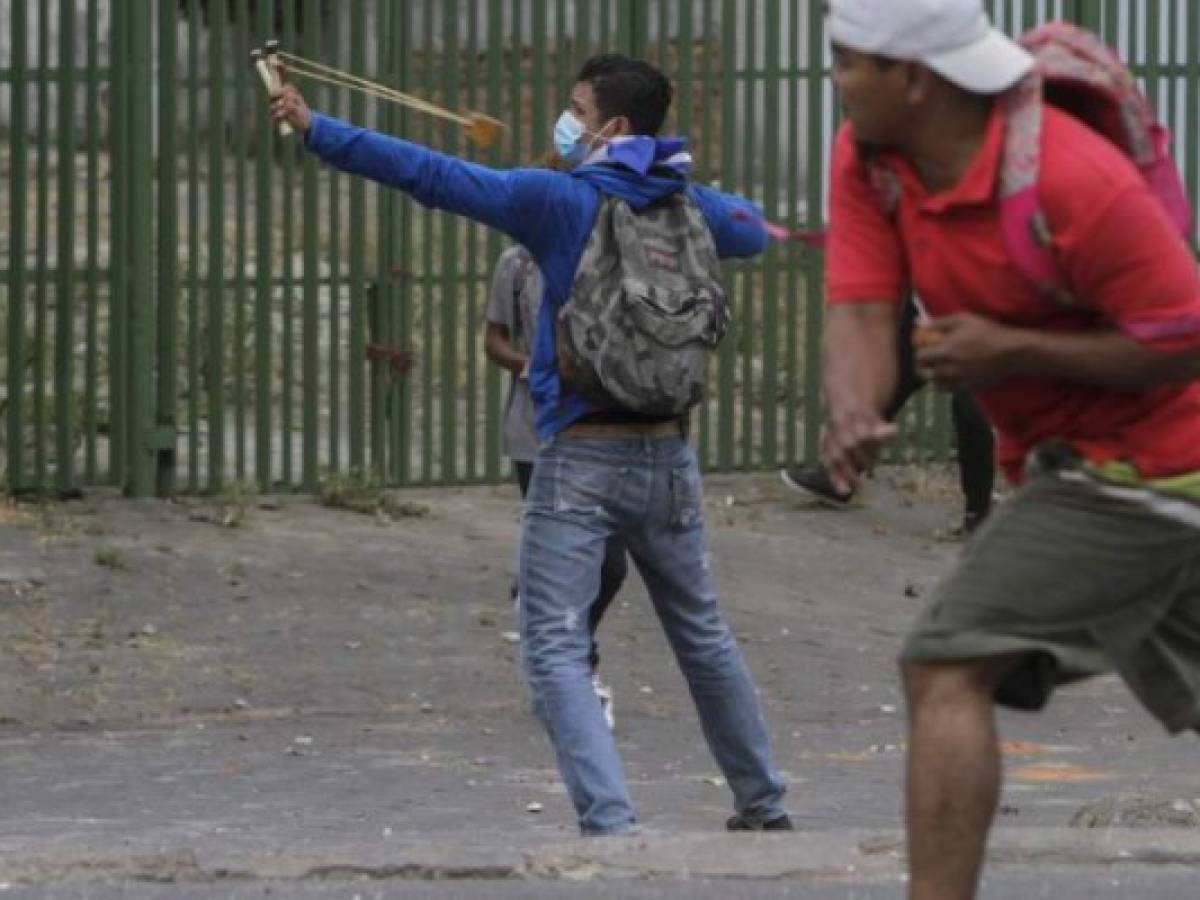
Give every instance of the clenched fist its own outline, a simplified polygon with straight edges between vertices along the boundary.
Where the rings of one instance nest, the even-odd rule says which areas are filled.
[[[272,119],[277,123],[285,122],[291,125],[294,130],[301,134],[306,134],[311,126],[312,113],[301,93],[293,84],[285,82],[280,90],[269,99],[269,108]],[[282,79],[284,74],[281,67],[280,75]]]

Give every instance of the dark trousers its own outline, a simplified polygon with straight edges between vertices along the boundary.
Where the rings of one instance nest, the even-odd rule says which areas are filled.
[[[618,540],[610,540],[606,548],[605,558],[601,570],[598,596],[589,608],[588,627],[591,638],[591,646],[589,661],[593,671],[598,667],[600,660],[596,632],[602,618],[619,591],[628,573],[627,557],[624,545]],[[514,461],[514,465],[522,498],[526,497],[533,470],[533,463]]]
[[[951,402],[952,421],[956,436],[961,490],[965,496],[967,514],[983,517],[990,509],[995,477],[995,448],[992,428],[967,391],[957,390],[952,393]],[[898,339],[898,377],[895,391],[885,411],[885,419],[893,422],[907,402],[925,383],[916,370],[912,332],[918,313],[915,303],[908,302],[902,311]]]

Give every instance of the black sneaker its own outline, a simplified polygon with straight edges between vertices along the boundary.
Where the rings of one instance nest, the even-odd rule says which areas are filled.
[[[732,832],[753,831],[790,831],[794,830],[792,822],[787,814],[768,820],[749,819],[740,814],[735,814],[728,819],[726,823],[727,830]]]
[[[838,491],[829,480],[822,467],[792,466],[781,470],[781,477],[785,485],[797,491],[808,495],[822,504],[836,508],[845,508],[854,497],[854,491],[844,492]]]

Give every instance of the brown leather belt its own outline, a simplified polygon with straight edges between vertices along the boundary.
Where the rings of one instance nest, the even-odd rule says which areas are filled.
[[[569,426],[561,432],[561,437],[573,439],[634,439],[652,437],[663,437],[681,435],[683,431],[682,421],[678,419],[642,423],[634,422],[596,422],[580,421]]]

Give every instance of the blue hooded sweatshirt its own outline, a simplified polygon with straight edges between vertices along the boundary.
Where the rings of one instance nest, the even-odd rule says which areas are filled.
[[[506,233],[529,250],[542,272],[544,289],[529,374],[539,440],[546,440],[596,408],[563,384],[558,371],[554,336],[557,311],[567,302],[578,264],[595,222],[602,194],[618,196],[636,210],[678,191],[687,189],[706,219],[721,258],[754,256],[766,249],[767,237],[760,210],[747,200],[690,183],[682,178],[648,173],[662,155],[654,139],[644,138],[650,152],[622,154],[623,164],[585,164],[568,173],[532,168],[498,170],[439,153],[422,146],[315,113],[306,140],[306,148],[334,167],[404,191],[425,206],[463,215]],[[668,151],[679,144],[662,142]]]

